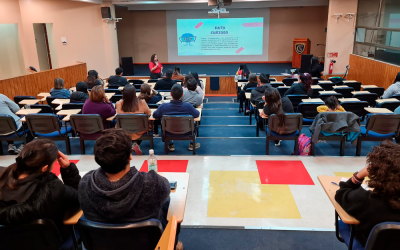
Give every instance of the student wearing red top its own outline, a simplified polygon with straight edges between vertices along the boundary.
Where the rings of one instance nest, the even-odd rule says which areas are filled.
[[[158,62],[158,59],[156,54],[154,54],[151,56],[151,60],[149,64],[149,68],[151,72],[150,77],[152,79],[156,79],[161,78],[163,73],[162,72],[163,68],[162,64]]]

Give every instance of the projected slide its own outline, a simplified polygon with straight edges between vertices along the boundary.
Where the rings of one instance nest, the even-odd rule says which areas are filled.
[[[263,17],[257,17],[255,18],[232,18],[210,19],[177,19],[178,51],[178,56],[235,55],[262,55],[263,51]]]

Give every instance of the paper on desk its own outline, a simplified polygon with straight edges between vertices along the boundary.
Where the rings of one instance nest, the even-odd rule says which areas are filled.
[[[361,184],[361,187],[367,191],[369,190],[369,187],[365,184]],[[348,180],[348,178],[345,178],[343,176],[340,182],[347,182]]]

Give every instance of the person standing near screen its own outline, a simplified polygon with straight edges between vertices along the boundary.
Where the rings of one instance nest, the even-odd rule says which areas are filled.
[[[151,60],[149,64],[149,68],[151,72],[150,77],[152,79],[156,79],[161,78],[163,73],[162,72],[163,68],[162,64],[158,62],[158,59],[156,54],[154,54],[151,56]]]

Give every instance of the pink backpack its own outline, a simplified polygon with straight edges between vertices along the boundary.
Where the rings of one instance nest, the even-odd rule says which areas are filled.
[[[298,154],[303,156],[307,156],[310,155],[311,143],[311,138],[310,138],[304,134],[301,134],[298,140],[299,146]]]

